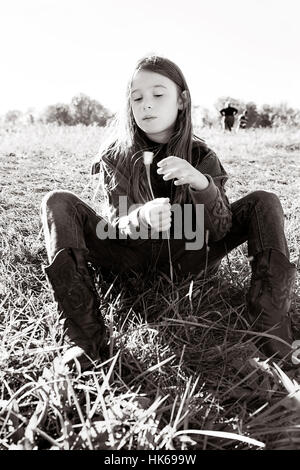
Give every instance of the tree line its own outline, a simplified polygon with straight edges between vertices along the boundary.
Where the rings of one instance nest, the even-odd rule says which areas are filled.
[[[52,123],[62,126],[73,126],[79,124],[88,126],[93,125],[104,127],[114,115],[113,113],[96,100],[82,93],[80,93],[72,98],[70,103],[59,103],[48,106],[37,115],[33,110],[28,110],[25,114],[17,110],[10,110],[2,117],[1,121],[5,124],[12,125],[22,123],[32,123],[39,122],[47,124]],[[227,101],[233,106],[238,109],[238,115],[243,114],[247,109],[247,121],[246,128],[270,128],[283,126],[300,128],[300,110],[291,107],[284,103],[276,105],[265,104],[259,107],[253,102],[247,102],[227,96],[218,98],[214,104],[214,108],[210,109],[196,105],[193,106],[193,120],[196,125],[202,127],[218,127],[221,122],[221,116],[219,112]]]
[[[193,110],[194,119],[200,127],[216,127],[220,124],[221,120],[220,110],[224,107],[225,103],[230,102],[238,111],[236,122],[238,122],[238,117],[247,111],[247,119],[246,128],[274,128],[283,126],[300,128],[300,110],[287,105],[286,103],[282,103],[275,105],[264,104],[259,107],[255,102],[245,102],[241,100],[227,96],[225,97],[220,97],[214,104],[214,109],[210,109],[199,106],[195,106]]]
[[[46,108],[37,115],[32,109],[24,113],[18,110],[11,110],[6,113],[3,119],[4,123],[17,124],[21,122],[32,123],[38,122],[47,124],[54,123],[61,126],[73,126],[79,124],[88,126],[91,125],[97,125],[103,128],[112,117],[114,115],[99,102],[82,93],[80,93],[72,98],[70,103],[59,103],[47,106]]]

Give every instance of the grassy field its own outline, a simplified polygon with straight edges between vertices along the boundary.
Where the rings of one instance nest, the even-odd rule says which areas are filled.
[[[0,379],[0,449],[177,449],[184,450],[207,449],[300,449],[300,404],[297,372],[291,383],[273,363],[266,363],[255,346],[255,336],[247,335],[245,295],[249,283],[250,271],[245,244],[233,252],[222,263],[219,273],[209,278],[194,279],[190,277],[172,286],[167,277],[145,280],[103,279],[96,275],[97,284],[102,300],[102,309],[110,336],[110,359],[85,373],[62,370],[57,359],[67,347],[53,298],[42,270],[47,261],[39,215],[40,202],[44,194],[55,188],[70,189],[90,204],[93,189],[88,170],[101,141],[101,129],[80,127],[72,128],[33,126],[0,132],[1,183],[0,202],[1,257],[0,262]],[[205,129],[198,132],[216,152],[230,176],[227,186],[228,197],[233,201],[255,189],[271,190],[280,197],[285,212],[286,232],[292,261],[298,264],[300,224],[299,172],[300,138],[296,130],[258,130],[226,135],[220,131]],[[292,307],[293,320],[297,329],[300,302],[298,275]]]

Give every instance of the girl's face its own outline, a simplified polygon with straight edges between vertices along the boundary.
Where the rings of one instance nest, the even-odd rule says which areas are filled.
[[[163,143],[167,142],[172,134],[179,110],[183,108],[183,101],[179,94],[176,84],[168,78],[160,74],[151,71],[141,70],[134,75],[131,86],[131,92],[130,101],[133,114],[136,123],[145,133],[149,138],[155,142]]]

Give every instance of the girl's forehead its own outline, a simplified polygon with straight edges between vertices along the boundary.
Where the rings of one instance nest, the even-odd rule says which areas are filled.
[[[142,70],[135,72],[131,82],[131,91],[132,93],[137,90],[140,90],[157,86],[161,85],[167,88],[174,87],[175,83],[167,77],[159,73],[146,70]]]

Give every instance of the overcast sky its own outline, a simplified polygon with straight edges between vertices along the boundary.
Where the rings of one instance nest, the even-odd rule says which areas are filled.
[[[25,110],[30,107],[38,109],[59,102],[69,102],[74,95],[80,92],[85,93],[115,111],[124,97],[124,90],[135,63],[140,57],[150,52],[161,54],[176,62],[184,72],[191,91],[193,104],[211,107],[218,97],[227,95],[247,101],[254,101],[258,104],[287,102],[291,106],[300,108],[300,36],[299,32],[300,0],[170,0],[0,0],[1,75],[0,98],[0,115],[11,109]]]

